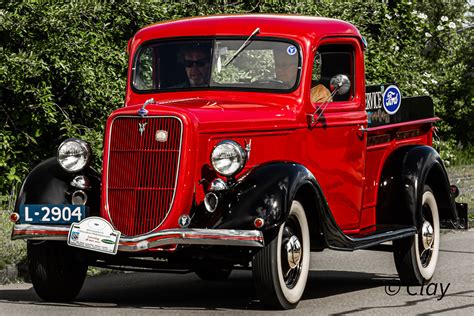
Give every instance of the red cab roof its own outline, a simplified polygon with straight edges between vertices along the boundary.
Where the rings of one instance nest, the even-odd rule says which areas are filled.
[[[189,18],[171,21],[166,21],[143,28],[134,37],[135,45],[141,42],[159,38],[195,36],[243,36],[250,35],[257,27],[261,29],[259,36],[271,36],[292,38],[304,41],[313,38],[319,38],[329,36],[354,36],[360,38],[360,34],[356,27],[347,22],[335,19],[305,16],[287,15],[248,14],[244,15],[220,15],[201,17]]]

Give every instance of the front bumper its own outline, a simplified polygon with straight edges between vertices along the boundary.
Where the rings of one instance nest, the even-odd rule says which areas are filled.
[[[230,246],[253,247],[263,247],[264,243],[263,232],[256,230],[207,229],[169,229],[134,237],[121,237],[119,243],[118,251],[127,252],[137,252],[153,248],[176,245],[219,245]],[[14,226],[12,234],[12,240],[19,239],[44,240],[65,240],[66,242],[70,227],[69,225],[59,225],[55,226],[41,225],[18,224]]]

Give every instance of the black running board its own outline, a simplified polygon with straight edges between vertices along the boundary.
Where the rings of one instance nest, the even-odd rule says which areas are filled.
[[[351,251],[369,248],[386,242],[409,237],[417,234],[417,228],[413,225],[376,225],[363,229],[358,235],[346,235],[338,225],[332,214],[319,184],[316,181],[317,196],[319,208],[319,221],[321,225],[321,230],[326,246],[331,249],[343,251]]]
[[[386,226],[376,226],[371,231],[367,231],[364,233],[352,236],[345,235],[341,230],[335,237],[334,231],[330,236],[326,236],[326,240],[328,244],[329,248],[337,250],[350,251],[367,248],[389,241],[409,237],[414,235],[418,232],[414,226],[384,225]]]

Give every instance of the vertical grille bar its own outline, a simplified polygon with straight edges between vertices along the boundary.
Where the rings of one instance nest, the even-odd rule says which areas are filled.
[[[109,156],[106,185],[107,203],[112,224],[125,235],[132,236],[144,234],[151,231],[160,226],[168,215],[174,201],[181,154],[181,147],[183,131],[182,122],[176,117],[151,117],[147,118],[131,117],[116,117],[111,125],[109,148]],[[157,141],[156,135],[157,131],[165,131],[169,134],[166,142]],[[140,123],[144,127],[144,131],[140,134]]]

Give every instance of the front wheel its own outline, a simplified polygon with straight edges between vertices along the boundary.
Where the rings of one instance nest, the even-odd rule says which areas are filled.
[[[84,282],[88,267],[87,263],[78,256],[77,249],[68,246],[63,242],[44,241],[36,243],[29,242],[27,248],[29,273],[35,290],[39,297],[46,301],[71,301],[77,296]]]
[[[277,309],[288,309],[295,308],[302,296],[304,291],[308,275],[310,262],[310,242],[308,225],[304,209],[300,202],[293,201],[288,218],[285,223],[280,226],[278,236],[255,255],[253,259],[253,274],[258,296],[266,306]]]
[[[428,282],[434,274],[438,258],[440,243],[440,224],[437,203],[433,192],[429,186],[425,185],[421,204],[419,209],[422,220],[421,227],[418,227],[418,233],[412,237],[393,241],[395,263],[401,281],[405,284],[416,285],[421,285]]]

